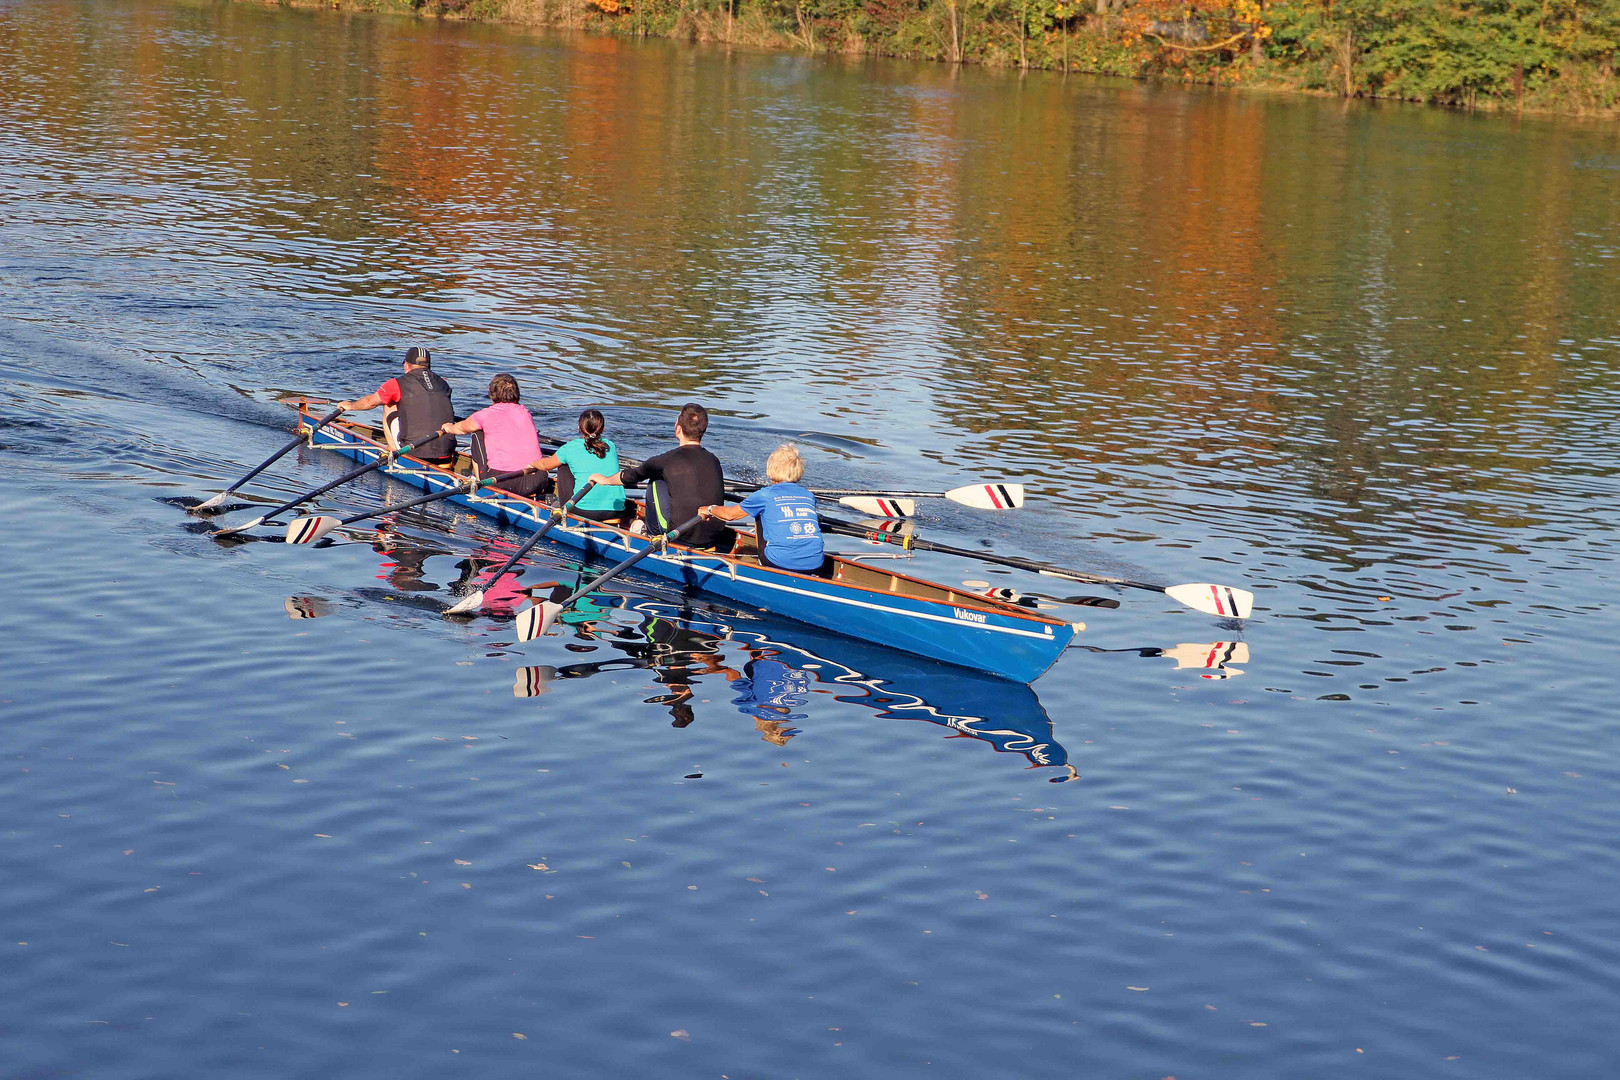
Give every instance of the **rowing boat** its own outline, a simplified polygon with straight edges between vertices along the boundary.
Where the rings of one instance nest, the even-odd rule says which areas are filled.
[[[1074,637],[1076,626],[1037,611],[834,555],[831,576],[824,578],[762,566],[752,551],[753,535],[740,532],[738,550],[726,556],[673,543],[638,564],[643,572],[729,600],[852,637],[1022,683],[1033,682],[1055,662]],[[314,447],[329,449],[359,462],[373,462],[388,451],[380,428],[341,419],[317,428],[318,417],[309,403],[298,403],[300,427]],[[546,538],[602,561],[616,561],[647,547],[650,539],[598,522],[569,515]],[[448,500],[505,524],[534,531],[550,518],[551,509],[542,502],[486,488],[477,493],[459,492]],[[405,456],[381,468],[392,478],[427,491],[442,491],[465,483],[466,475]]]

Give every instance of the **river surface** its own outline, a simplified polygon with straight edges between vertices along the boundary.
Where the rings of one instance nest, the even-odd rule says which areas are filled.
[[[1597,1077],[1620,1064],[1619,828],[1620,136],[1613,127],[901,64],[756,54],[230,4],[13,0],[0,4],[0,582],[0,1077]],[[1254,589],[1256,617],[1226,624],[1146,591],[1122,590],[1032,688],[982,679],[635,580],[597,596],[559,635],[516,646],[510,617],[443,618],[469,568],[509,551],[517,534],[438,508],[326,548],[223,542],[185,506],[220,489],[289,438],[283,395],[359,396],[393,373],[408,344],[428,344],[467,409],[494,372],[515,372],[545,433],[598,403],[628,455],[667,447],[674,408],[695,397],[715,410],[709,445],[742,477],[791,436],[824,487],[939,487],[989,475],[1030,485],[1016,514],[925,503],[921,535],[1159,583],[1214,581]],[[247,488],[226,521],[341,474],[342,459],[301,449]],[[934,554],[905,565],[926,577],[1043,584]],[[406,492],[371,479],[319,502],[351,513]],[[577,579],[565,549],[541,550],[525,581]]]

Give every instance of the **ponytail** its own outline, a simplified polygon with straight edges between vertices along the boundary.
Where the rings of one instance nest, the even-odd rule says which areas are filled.
[[[608,443],[602,436],[605,429],[605,419],[599,410],[592,408],[582,411],[578,423],[579,432],[584,438],[585,445],[591,455],[600,459],[605,459],[610,448]]]

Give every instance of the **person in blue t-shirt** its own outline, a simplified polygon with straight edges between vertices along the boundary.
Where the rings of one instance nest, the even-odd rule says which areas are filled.
[[[820,574],[827,560],[814,495],[798,483],[804,472],[803,462],[795,445],[789,442],[773,451],[767,461],[766,472],[771,485],[749,495],[737,506],[711,505],[700,507],[699,514],[707,518],[731,521],[751,516],[755,518],[761,563],[766,566],[809,574]]]

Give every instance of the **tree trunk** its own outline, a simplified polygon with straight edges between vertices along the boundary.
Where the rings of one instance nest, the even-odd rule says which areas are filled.
[[[958,25],[958,13],[957,0],[946,0],[946,7],[950,24],[951,39],[950,44],[950,60],[954,63],[960,63],[962,58]]]
[[[1524,93],[1524,77],[1525,73],[1523,64],[1515,64],[1512,70],[1511,77],[1511,83],[1515,97],[1517,113],[1522,114]]]
[[[1020,11],[1020,35],[1019,44],[1020,70],[1028,70],[1028,65],[1026,49],[1027,29],[1027,6],[1021,6]]]

